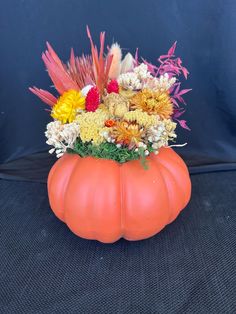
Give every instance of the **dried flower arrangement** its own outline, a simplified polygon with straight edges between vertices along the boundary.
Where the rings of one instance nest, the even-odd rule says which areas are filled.
[[[187,69],[183,67],[181,59],[175,56],[176,43],[170,48],[167,54],[159,57],[159,66],[150,63],[143,59],[139,60],[137,50],[134,58],[129,52],[122,60],[122,52],[120,46],[115,42],[104,54],[105,32],[100,33],[100,51],[94,44],[88,27],[87,32],[91,45],[91,55],[76,57],[72,48],[70,58],[66,65],[62,62],[48,42],[47,49],[42,57],[49,75],[60,97],[56,97],[47,91],[34,87],[29,89],[51,108],[50,113],[54,121],[49,123],[46,130],[47,144],[54,147],[48,151],[60,157],[66,152],[78,154],[82,157],[91,156],[98,158],[112,159],[120,163],[135,159],[145,161],[145,157],[151,153],[158,154],[159,148],[168,146],[168,142],[177,140],[175,130],[178,122],[184,129],[189,129],[185,120],[179,120],[185,109],[180,107],[179,103],[185,104],[182,96],[191,89],[180,89],[181,84],[177,77],[182,74],[187,79],[188,73]]]

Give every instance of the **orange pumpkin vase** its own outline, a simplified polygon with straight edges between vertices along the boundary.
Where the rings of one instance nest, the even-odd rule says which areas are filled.
[[[50,204],[53,211],[58,218],[68,225],[72,232],[83,238],[90,239],[95,239],[105,243],[111,243],[123,238],[130,240],[140,240],[153,236],[174,220],[189,201],[191,192],[191,183],[186,165],[180,157],[170,148],[161,148],[158,155],[151,154],[147,159],[148,163],[148,170],[144,169],[138,160],[131,161],[121,164],[112,160],[89,157],[82,158],[76,154],[66,154],[56,162],[49,173],[48,182],[48,192]]]

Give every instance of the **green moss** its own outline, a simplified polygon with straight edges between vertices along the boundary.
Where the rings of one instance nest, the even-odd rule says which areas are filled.
[[[147,169],[147,162],[145,154],[145,149],[141,148],[140,147],[138,151],[133,150],[129,150],[127,147],[123,147],[119,148],[115,145],[117,144],[105,142],[101,144],[96,146],[89,142],[84,143],[79,139],[78,138],[73,149],[68,149],[67,152],[77,154],[82,157],[91,156],[95,157],[96,158],[109,159],[122,163],[132,160],[140,160],[145,169],[146,167]],[[153,150],[151,146],[147,148],[151,153]]]

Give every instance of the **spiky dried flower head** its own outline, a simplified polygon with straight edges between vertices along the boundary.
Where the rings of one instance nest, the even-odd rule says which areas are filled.
[[[90,31],[87,25],[87,34],[90,40],[91,46],[91,52],[93,63],[93,70],[95,78],[96,85],[98,88],[100,95],[102,95],[104,90],[104,88],[106,88],[108,80],[108,77],[113,57],[113,55],[112,54],[108,54],[106,58],[104,58],[104,50],[105,36],[105,32],[101,32],[100,35],[100,48],[99,53],[97,47],[94,45]]]
[[[129,111],[129,103],[128,99],[123,96],[116,93],[111,93],[104,97],[104,104],[108,109],[111,115],[115,117],[122,118],[125,113]]]
[[[57,102],[53,107],[51,114],[51,115],[55,120],[59,120],[63,123],[70,123],[75,120],[76,115],[79,110],[84,110],[85,108],[85,99],[82,95],[81,92],[74,90],[70,90],[68,91],[63,93],[63,95],[59,97],[58,101]]]
[[[150,114],[154,114],[158,115],[161,119],[168,119],[173,113],[173,106],[168,92],[166,91],[160,92],[162,91],[153,91],[146,89],[144,89],[136,94],[135,96],[130,99],[131,108],[134,109],[141,109],[141,110]]]
[[[142,139],[144,132],[142,127],[138,124],[134,122],[122,121],[118,121],[114,127],[113,128],[112,133],[112,137],[115,138],[116,143],[129,146],[129,148],[132,148],[142,141]]]
[[[67,72],[69,75],[78,86],[79,89],[81,89],[86,85],[95,83],[95,78],[93,70],[93,64],[92,57],[89,55],[83,55],[79,57],[75,57],[73,49],[71,49],[71,54],[70,59],[67,64]],[[66,68],[66,65],[63,66]]]

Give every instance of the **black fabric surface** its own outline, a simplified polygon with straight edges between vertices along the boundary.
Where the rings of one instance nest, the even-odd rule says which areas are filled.
[[[0,180],[0,313],[6,314],[23,313],[43,313],[47,314],[60,313],[166,313],[213,313],[236,313],[236,236],[235,232],[236,222],[236,171],[192,175],[193,192],[191,202],[176,220],[159,234],[147,240],[135,242],[120,241],[107,245],[78,238],[71,233],[66,226],[55,217],[49,208],[46,184]]]
[[[23,157],[7,163],[0,164],[0,179],[16,180],[46,183],[49,172],[54,163],[58,160],[55,155],[51,155],[47,152],[43,152],[41,153],[34,154],[27,156]]]
[[[0,164],[0,179],[36,182],[45,183],[47,182],[48,174],[50,170],[53,165],[57,160],[56,155],[51,155],[47,152],[42,152],[23,157],[4,164]],[[236,169],[236,163],[231,163],[215,162],[203,164],[196,164],[190,160],[185,160],[189,170],[190,174],[202,173],[206,173],[218,171],[227,171]]]

